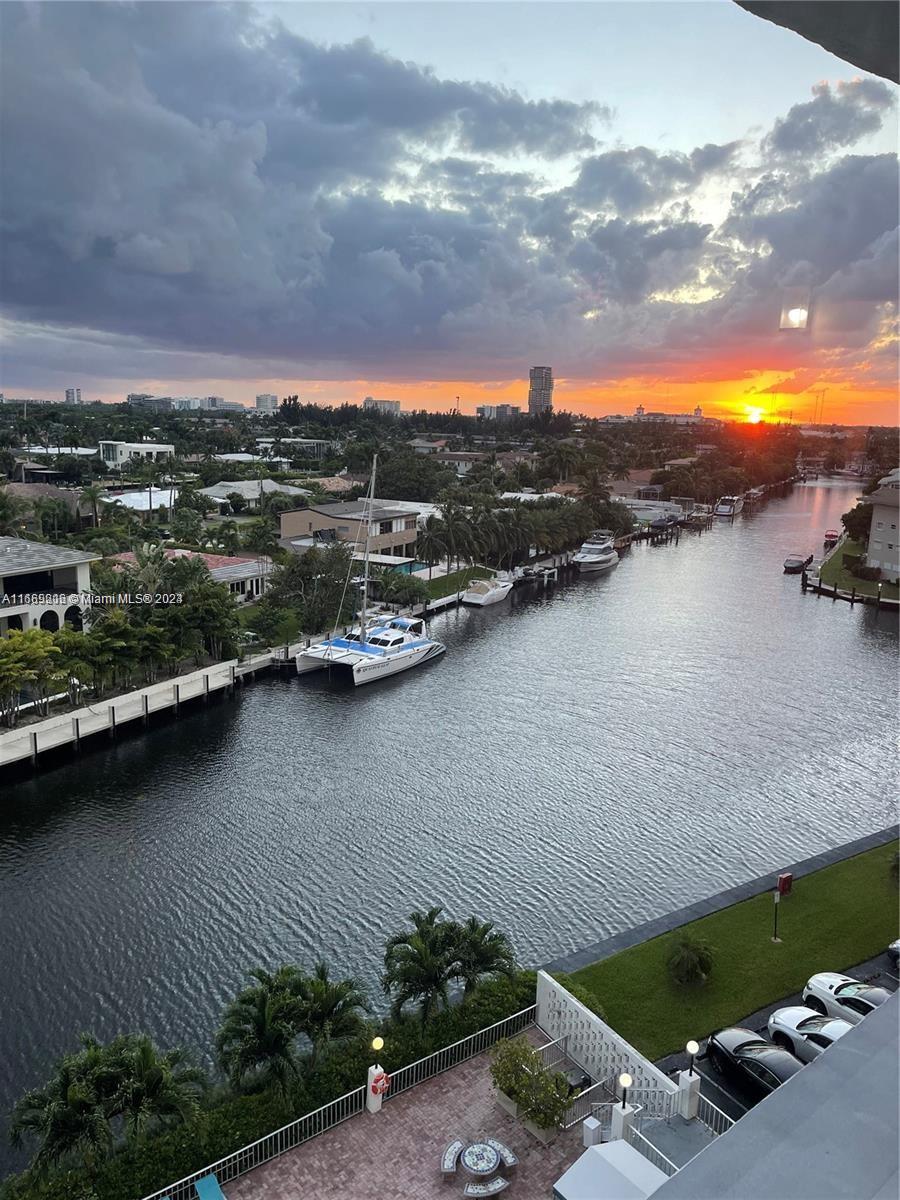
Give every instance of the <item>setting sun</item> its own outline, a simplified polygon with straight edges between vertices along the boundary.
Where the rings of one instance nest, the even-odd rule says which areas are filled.
[[[763,410],[757,407],[749,407],[747,411],[746,421],[749,423],[755,424],[761,422],[763,415]]]

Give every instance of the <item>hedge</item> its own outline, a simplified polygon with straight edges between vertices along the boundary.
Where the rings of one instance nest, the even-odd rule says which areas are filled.
[[[138,1200],[210,1164],[363,1084],[371,1059],[370,1040],[376,1031],[386,1040],[380,1061],[390,1073],[487,1027],[535,1003],[536,973],[523,971],[512,978],[487,981],[461,1003],[437,1015],[424,1027],[414,1014],[398,1020],[387,1019],[358,1038],[334,1046],[313,1072],[305,1072],[287,1099],[271,1091],[236,1096],[229,1093],[201,1111],[194,1121],[136,1144],[125,1144],[109,1159],[100,1164],[92,1181],[83,1168],[58,1170],[40,1180],[26,1172],[0,1185],[0,1200]]]

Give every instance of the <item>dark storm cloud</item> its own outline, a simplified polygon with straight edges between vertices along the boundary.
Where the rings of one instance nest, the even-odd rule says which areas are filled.
[[[696,187],[709,173],[725,169],[732,163],[740,143],[734,142],[726,145],[707,144],[688,155],[677,153],[660,154],[646,147],[614,150],[586,158],[583,162],[571,192],[573,200],[591,211],[613,210],[627,216],[645,210]]]
[[[605,222],[596,222],[570,255],[570,263],[589,283],[599,299],[620,301],[632,304],[644,298],[649,292],[676,287],[694,274],[698,253],[712,230],[712,226],[689,221],[676,224],[664,222],[630,222],[616,218]]]
[[[746,143],[705,144],[685,154],[638,147],[598,151],[594,138],[610,114],[604,106],[528,98],[490,83],[450,80],[381,52],[367,40],[324,48],[298,36],[244,4],[3,5],[2,84],[3,302],[15,324],[4,367],[22,381],[92,361],[108,377],[269,376],[308,368],[339,374],[482,376],[512,370],[539,345],[591,370],[599,355],[615,370],[695,356],[714,342],[768,337],[774,295],[789,280],[820,286],[831,299],[831,344],[840,347],[842,321],[854,346],[870,331],[872,306],[890,298],[896,182],[894,157],[845,157],[817,174],[790,146],[841,147],[873,128],[886,112],[883,84],[861,81],[817,91],[808,105],[797,105],[769,135],[765,161],[748,165]],[[698,191],[740,179],[728,219],[718,231],[692,214]],[[702,282],[717,289],[716,300],[684,307],[658,297]]]
[[[885,82],[872,79],[857,79],[838,83],[833,91],[827,82],[815,86],[813,100],[793,106],[784,118],[777,120],[764,142],[764,148],[769,152],[780,155],[812,156],[833,149],[852,145],[863,135],[877,131],[894,103],[894,92]]]

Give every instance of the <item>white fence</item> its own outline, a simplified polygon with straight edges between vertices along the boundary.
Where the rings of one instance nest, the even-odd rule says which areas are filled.
[[[363,1113],[365,1106],[365,1086],[361,1086],[326,1105],[212,1164],[148,1196],[144,1200],[197,1200],[193,1185],[199,1179],[212,1173],[222,1185],[281,1155],[353,1116]],[[479,1054],[502,1039],[520,1033],[534,1023],[536,1007],[532,1006],[393,1073],[386,1099],[390,1099],[414,1086]]]
[[[625,1134],[625,1139],[629,1145],[636,1149],[656,1167],[670,1177],[677,1173],[678,1167],[660,1151],[634,1127],[627,1127]]]
[[[636,1103],[644,1103],[644,1095],[659,1091],[677,1093],[677,1085],[599,1017],[580,1002],[559,983],[544,971],[539,971],[537,977],[537,1011],[536,1022],[552,1039],[565,1038],[566,1052],[569,1058],[595,1079],[618,1078],[624,1071],[632,1076],[633,1085],[628,1091]]]
[[[393,1073],[386,1099],[390,1100],[409,1088],[457,1065],[479,1054],[502,1039],[513,1036],[534,1024],[536,1006],[531,1006],[503,1020]]]
[[[213,1173],[222,1185],[279,1156],[364,1110],[366,1089],[364,1085],[218,1161],[152,1194],[145,1200],[196,1200],[195,1181]]]
[[[716,1136],[726,1132],[734,1125],[734,1120],[713,1104],[700,1093],[698,1101],[697,1119],[704,1125]]]

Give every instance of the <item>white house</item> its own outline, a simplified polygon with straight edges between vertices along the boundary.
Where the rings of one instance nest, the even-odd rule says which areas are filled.
[[[199,494],[222,507],[229,503],[228,496],[235,493],[241,496],[249,510],[257,510],[260,506],[260,496],[276,493],[282,493],[290,496],[307,497],[311,494],[308,490],[284,484],[268,479],[222,481],[209,487],[199,490]]]
[[[198,552],[176,548],[167,548],[164,553],[167,559],[181,558],[202,559],[208,568],[212,579],[228,589],[239,604],[255,600],[266,591],[272,570],[272,560],[265,556],[230,556],[213,553]],[[115,561],[129,565],[135,563],[136,555],[131,552],[124,552],[114,556]]]
[[[872,504],[872,513],[866,553],[866,562],[868,566],[880,568],[884,580],[896,583],[900,578],[900,554],[898,538],[898,528],[900,508],[900,477],[894,472],[881,481],[879,488],[865,499]]]
[[[112,469],[119,469],[132,461],[141,460],[153,462],[163,461],[174,457],[174,445],[149,442],[134,443],[114,440],[99,440],[99,453],[103,462]]]
[[[0,636],[12,629],[25,630],[36,626],[49,631],[57,631],[66,620],[80,630],[85,597],[90,591],[90,563],[99,559],[100,555],[12,537],[0,537]]]

